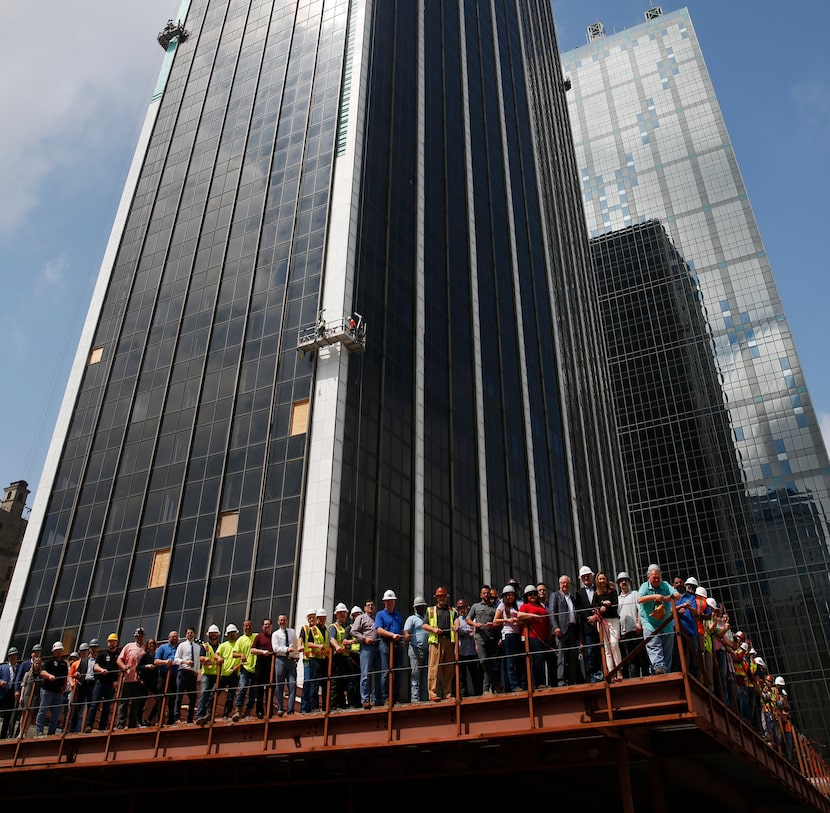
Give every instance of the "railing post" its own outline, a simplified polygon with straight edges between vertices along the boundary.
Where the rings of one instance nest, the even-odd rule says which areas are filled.
[[[688,666],[685,653],[685,648],[682,641],[677,637],[680,635],[679,616],[676,607],[675,599],[670,600],[671,613],[673,621],[675,640],[679,643],[677,647],[681,663],[681,671],[683,678],[685,690],[687,706],[687,710],[691,710],[692,706],[691,688],[689,683]]]
[[[333,649],[327,646],[326,668],[327,678],[325,687],[323,740],[324,747],[328,745],[328,735],[331,705],[331,698],[333,682],[332,678],[333,668]]]

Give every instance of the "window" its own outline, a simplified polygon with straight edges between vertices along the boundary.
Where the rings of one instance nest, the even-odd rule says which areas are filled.
[[[101,361],[103,354],[103,346],[97,346],[91,350],[88,361],[90,365],[99,363]]]
[[[292,436],[307,433],[309,410],[309,400],[306,399],[301,401],[295,402],[292,406],[289,434]]]
[[[170,561],[171,551],[169,548],[154,551],[152,564],[149,578],[148,589],[165,586]]]
[[[233,536],[237,533],[239,511],[227,511],[220,514],[217,526],[217,538]]]

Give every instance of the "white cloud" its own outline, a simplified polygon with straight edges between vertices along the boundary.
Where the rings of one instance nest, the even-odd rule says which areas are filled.
[[[18,367],[24,366],[29,349],[29,340],[26,332],[16,318],[7,316],[7,328],[8,335],[11,339],[14,350],[14,357]]]
[[[798,135],[800,142],[812,153],[816,155],[827,154],[830,146],[830,88],[827,83],[816,78],[816,73],[812,71],[790,89],[797,119],[793,128]]]
[[[817,413],[819,425],[826,449],[830,452],[830,413],[820,411]]]
[[[55,258],[48,260],[45,264],[37,281],[35,289],[38,294],[42,293],[48,290],[61,289],[64,280],[69,269],[69,262],[65,254],[63,254]]]
[[[0,85],[0,108],[5,116],[0,138],[0,186],[5,192],[0,198],[0,231],[8,232],[19,226],[45,193],[44,187],[56,172],[73,168],[77,161],[90,157],[108,137],[107,119],[131,114],[141,97],[141,89],[157,75],[162,55],[154,35],[177,8],[177,0],[142,0],[140,4],[95,0],[78,0],[72,3],[49,4],[47,25],[39,25],[28,4],[7,3],[0,6],[0,75],[6,78]]]

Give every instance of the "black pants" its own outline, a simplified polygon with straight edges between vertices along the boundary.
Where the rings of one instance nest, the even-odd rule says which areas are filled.
[[[572,624],[556,639],[557,649],[557,681],[559,685],[575,685],[581,682],[579,675],[579,655],[578,648],[579,638],[577,625]]]
[[[255,681],[256,705],[257,715],[262,718],[265,714],[265,704],[268,703],[268,715],[270,718],[271,712],[271,693],[272,686],[271,681],[273,656],[267,657],[259,655],[256,662],[255,669]]]
[[[197,676],[194,671],[187,669],[180,669],[177,678],[177,692],[175,718],[180,719],[182,703],[186,695],[188,700],[188,706],[187,723],[193,723],[195,714],[197,701]]]

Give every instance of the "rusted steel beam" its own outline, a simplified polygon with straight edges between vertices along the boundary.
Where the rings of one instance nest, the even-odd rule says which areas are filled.
[[[797,747],[796,755],[812,768],[812,783],[727,709],[698,683],[676,674],[612,683],[600,683],[522,693],[378,709],[333,712],[230,723],[213,720],[208,729],[184,725],[0,742],[0,775],[26,772],[32,781],[47,770],[67,772],[107,768],[147,770],[154,762],[190,766],[208,759],[230,769],[242,760],[275,760],[292,766],[296,760],[325,760],[327,754],[347,759],[350,751],[373,749],[374,755],[397,754],[399,761],[411,748],[422,754],[437,749],[461,756],[469,748],[531,747],[541,763],[549,749],[566,749],[580,765],[600,758],[618,769],[621,789],[627,784],[621,768],[630,759],[648,758],[650,752],[642,745],[651,735],[670,736],[671,730],[695,731],[705,751],[719,747],[802,799],[830,813],[830,803],[821,793],[827,784],[827,775],[813,763],[817,761],[812,749]]]

